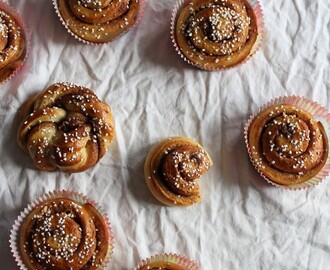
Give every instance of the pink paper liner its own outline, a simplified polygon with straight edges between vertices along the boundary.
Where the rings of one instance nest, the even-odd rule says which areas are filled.
[[[166,253],[162,254],[159,254],[146,259],[141,261],[134,269],[134,270],[138,270],[145,266],[146,266],[151,263],[157,262],[161,262],[165,261],[166,262],[170,262],[187,270],[199,270],[201,269],[199,265],[195,262],[191,260],[184,256],[175,254],[173,253]]]
[[[304,190],[312,187],[317,185],[323,181],[330,173],[330,156],[329,154],[325,164],[321,170],[317,175],[310,179],[302,183],[296,184],[286,185],[282,185],[272,181],[268,178],[260,171],[258,166],[254,162],[248,140],[249,129],[253,121],[261,112],[274,105],[292,105],[300,108],[310,113],[316,120],[321,122],[324,128],[327,135],[330,136],[330,114],[325,107],[305,97],[297,96],[282,96],[274,99],[269,102],[263,106],[255,113],[251,115],[244,128],[244,137],[245,143],[249,156],[251,162],[255,168],[263,178],[269,183],[274,186],[289,190]]]
[[[103,217],[107,227],[109,235],[109,250],[107,255],[100,269],[105,269],[109,262],[110,262],[110,258],[113,252],[114,246],[114,238],[111,227],[109,219],[104,208],[90,198],[83,194],[72,190],[56,190],[45,194],[32,202],[23,210],[15,221],[12,227],[9,241],[10,245],[11,251],[18,266],[22,270],[28,270],[25,265],[21,257],[20,251],[18,247],[19,235],[20,228],[22,223],[32,210],[45,201],[50,199],[61,198],[63,197],[71,199],[79,203],[89,203],[97,209]]]
[[[24,55],[22,59],[22,63],[14,70],[13,70],[11,74],[7,76],[4,80],[0,81],[0,85],[5,83],[13,78],[24,65],[29,55],[30,51],[30,44],[29,31],[24,21],[20,15],[18,11],[8,4],[0,0],[0,9],[3,10],[13,16],[20,26],[24,35],[25,41],[25,50]]]
[[[264,34],[264,19],[262,7],[258,0],[251,0],[249,1],[253,9],[257,19],[258,35],[255,43],[254,44],[248,57],[246,57],[243,61],[236,65],[231,67],[210,68],[204,67],[206,66],[201,66],[196,63],[191,62],[181,51],[176,41],[175,35],[175,31],[176,21],[179,14],[181,10],[189,4],[193,0],[178,0],[176,3],[172,12],[172,16],[170,29],[170,33],[171,39],[175,49],[181,58],[187,63],[200,69],[208,71],[222,71],[231,69],[236,68],[244,64],[255,55],[258,50],[260,49],[262,42]]]
[[[107,42],[99,42],[99,43],[86,40],[80,37],[73,32],[71,30],[68,26],[63,19],[58,7],[58,0],[53,0],[53,5],[56,13],[60,20],[62,24],[70,35],[74,37],[78,41],[88,45],[101,45],[106,44],[112,42],[116,40],[125,34],[129,31],[132,30],[139,25],[141,21],[145,12],[146,0],[140,0],[140,9],[138,13],[138,17],[135,22],[133,26],[122,33],[112,40]]]

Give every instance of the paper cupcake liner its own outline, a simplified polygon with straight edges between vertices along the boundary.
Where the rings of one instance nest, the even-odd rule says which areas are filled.
[[[116,40],[128,32],[132,30],[140,24],[145,12],[146,0],[140,0],[140,8],[138,14],[138,16],[133,26],[122,33],[112,40],[107,42],[94,42],[86,40],[82,38],[73,32],[71,30],[66,23],[62,17],[62,16],[59,10],[58,4],[58,0],[52,0],[55,11],[60,20],[62,24],[70,35],[74,37],[78,41],[88,45],[101,45],[106,44],[112,42]]]
[[[13,16],[20,26],[24,35],[25,39],[25,51],[23,52],[22,61],[20,65],[9,74],[6,78],[1,81],[0,80],[0,85],[5,83],[12,79],[24,65],[29,55],[30,51],[30,42],[29,31],[24,21],[18,11],[8,4],[0,0],[0,9],[3,10]]]
[[[236,68],[244,64],[260,49],[262,42],[264,34],[264,19],[262,7],[258,0],[251,0],[249,1],[254,11],[257,20],[258,34],[257,38],[253,46],[249,55],[241,62],[232,67],[210,68],[204,67],[206,66],[201,66],[196,63],[191,62],[182,52],[177,43],[175,36],[175,31],[176,21],[182,9],[186,7],[192,0],[178,0],[176,3],[172,12],[172,16],[170,30],[170,34],[172,42],[176,51],[183,60],[187,63],[200,69],[208,71],[222,71],[231,69]]]
[[[330,156],[329,154],[325,164],[321,170],[317,175],[306,181],[302,183],[296,184],[286,185],[282,185],[275,182],[266,177],[259,169],[257,165],[253,160],[251,151],[248,140],[248,136],[250,127],[255,118],[263,111],[270,107],[274,105],[292,105],[300,108],[306,111],[312,115],[316,120],[321,122],[324,128],[327,135],[330,136],[330,114],[326,108],[316,102],[309,99],[305,97],[295,96],[283,96],[272,100],[266,104],[250,117],[244,129],[244,138],[246,146],[249,156],[251,162],[255,168],[263,178],[271,185],[285,189],[292,190],[304,190],[312,187],[317,185],[323,181],[330,173]]]
[[[161,254],[153,256],[144,260],[137,265],[134,269],[135,270],[139,270],[143,267],[147,266],[149,264],[159,262],[169,262],[182,268],[185,270],[200,270],[199,264],[191,260],[184,256],[179,255],[172,253],[164,253],[166,254]]]
[[[79,203],[89,203],[99,211],[103,218],[106,224],[109,236],[109,250],[107,255],[102,265],[101,269],[105,269],[108,264],[109,264],[110,258],[113,252],[114,246],[114,238],[111,227],[109,219],[104,208],[87,196],[72,190],[56,190],[43,195],[32,202],[23,210],[15,221],[12,227],[9,241],[10,245],[11,251],[18,266],[22,270],[28,270],[24,264],[23,259],[22,261],[20,250],[18,246],[19,237],[20,233],[20,228],[23,222],[27,217],[32,210],[45,201],[50,199],[61,198],[68,198],[73,200]]]

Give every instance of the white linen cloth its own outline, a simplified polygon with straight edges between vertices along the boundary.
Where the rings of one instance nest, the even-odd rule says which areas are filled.
[[[58,19],[50,0],[8,0],[20,13],[29,27],[31,35],[31,53],[22,71],[11,81],[0,86],[0,255],[1,269],[17,269],[8,244],[11,225],[28,203],[45,193],[57,189],[73,189],[90,196],[107,209],[115,237],[115,247],[108,269],[125,270],[132,269],[142,259],[158,253],[173,252],[184,255],[199,262],[204,270],[217,269],[329,269],[330,265],[330,181],[326,180],[316,187],[306,191],[285,191],[266,184],[250,164],[243,139],[243,128],[249,116],[269,100],[282,95],[299,95],[308,97],[330,109],[330,0],[261,1],[265,18],[265,35],[261,50],[245,65],[223,72],[207,72],[195,69],[182,61],[173,48],[169,34],[170,21],[174,0],[148,0],[143,19],[140,25],[112,43],[98,46],[83,45],[69,35]],[[16,114],[21,104],[32,94],[63,80],[92,88],[99,97],[111,106],[116,122],[116,139],[103,159],[94,167],[82,173],[66,174],[59,172],[43,172],[36,170],[30,158],[20,150],[16,143],[17,119]],[[144,184],[143,164],[150,147],[163,138],[177,135],[195,138],[208,150],[214,161],[214,166],[202,179],[200,183],[204,199],[200,204],[185,208],[170,208],[158,204]]]

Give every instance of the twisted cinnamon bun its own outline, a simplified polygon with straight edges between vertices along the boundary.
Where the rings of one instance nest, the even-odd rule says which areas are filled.
[[[88,203],[81,204],[68,198],[57,198],[48,200],[43,202],[32,211],[23,222],[20,229],[20,233],[19,244],[23,262],[29,270],[42,270],[47,269],[51,270],[84,269],[92,270],[100,269],[104,262],[107,255],[110,251],[110,239],[107,225],[102,216],[95,207]]]
[[[24,59],[26,55],[26,37],[22,27],[14,16],[0,7],[0,83],[4,81],[14,73],[23,63]]]
[[[313,116],[303,109],[289,105],[274,105],[261,112],[252,122],[248,131],[248,143],[251,153],[251,160],[256,167],[262,174],[275,183],[282,185],[298,184],[306,181],[318,174],[325,164],[328,156],[328,138],[321,123],[315,120]]]
[[[257,19],[253,9],[247,0],[192,0],[189,4],[181,10],[175,24],[175,39],[182,54],[194,65],[202,69],[211,70],[222,68],[228,68],[236,65],[244,61],[250,54],[257,39],[258,33]]]
[[[144,169],[145,177],[147,185],[156,199],[163,203],[171,206],[175,205],[182,206],[190,205],[198,202],[201,200],[200,189],[198,183],[199,178],[213,165],[212,161],[209,155],[203,147],[196,142],[190,139],[182,137],[176,137],[167,139],[153,147],[146,159]]]
[[[60,17],[62,18],[65,25],[68,29],[77,36],[86,41],[97,43],[103,43],[111,41],[129,29],[136,23],[141,6],[141,0],[55,0],[55,5],[58,9]]]
[[[54,170],[58,168],[65,172],[71,173],[83,171],[96,164],[105,154],[109,145],[113,142],[115,135],[114,122],[110,107],[105,103],[99,100],[92,90],[87,88],[69,83],[56,83],[40,93],[30,98],[22,105],[19,118],[21,122],[18,132],[18,143],[21,148],[31,156],[37,168],[41,170]]]

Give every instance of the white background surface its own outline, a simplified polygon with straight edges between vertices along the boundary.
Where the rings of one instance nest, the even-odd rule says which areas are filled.
[[[96,46],[83,45],[69,35],[59,21],[49,0],[8,0],[10,4],[20,11],[31,31],[31,54],[23,70],[14,79],[0,87],[0,145],[1,149],[0,172],[0,269],[17,269],[9,248],[9,230],[20,211],[30,202],[46,192],[56,189],[74,189],[90,196],[107,208],[116,239],[114,252],[108,269],[131,270],[142,259],[161,252],[174,252],[185,255],[200,262],[203,270],[216,269],[330,269],[330,184],[329,179],[311,190],[291,192],[275,188],[263,182],[249,162],[243,139],[243,127],[250,114],[269,100],[278,96],[294,94],[309,97],[330,109],[330,2],[326,0],[262,1],[265,15],[265,38],[261,49],[246,65],[224,72],[204,72],[188,66],[178,57],[171,44],[169,35],[170,15],[175,0],[148,0],[144,18],[139,26],[111,44]],[[16,113],[19,107],[28,96],[60,81],[68,81],[89,87],[111,106],[115,117],[117,138],[104,158],[93,168],[83,173],[69,175],[58,172],[42,172],[35,170],[32,161],[18,147],[15,139],[17,127]],[[204,198],[200,204],[187,208],[170,208],[159,205],[145,186],[143,174],[143,162],[151,146],[164,137],[182,135],[197,139],[209,152],[214,161],[214,166],[200,182]]]

